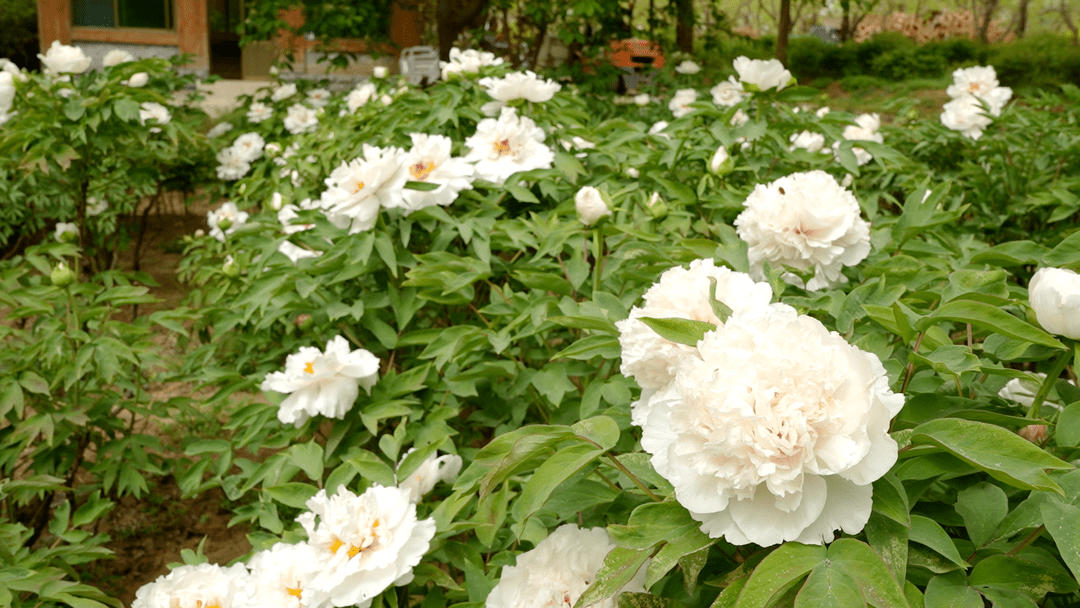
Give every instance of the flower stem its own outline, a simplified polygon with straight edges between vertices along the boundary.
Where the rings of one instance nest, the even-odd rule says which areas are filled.
[[[1058,359],[1054,363],[1052,368],[1047,374],[1046,378],[1036,394],[1031,406],[1027,414],[1028,419],[1037,419],[1042,404],[1064,369],[1068,362],[1073,356],[1072,348],[1070,350],[1059,355]]]
[[[657,502],[662,502],[663,500],[649,489],[643,482],[632,473],[612,454],[609,453],[604,455],[606,455],[618,469],[626,475],[643,491],[653,500]]]
[[[593,267],[593,297],[600,290],[601,269],[601,263],[602,241],[599,229],[594,229],[592,243]]]

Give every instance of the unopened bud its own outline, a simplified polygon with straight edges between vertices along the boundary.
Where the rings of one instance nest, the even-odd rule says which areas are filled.
[[[53,269],[50,275],[51,282],[56,286],[63,287],[74,283],[77,277],[73,271],[63,262],[59,262]]]
[[[1018,435],[1032,443],[1041,445],[1045,441],[1048,429],[1046,425],[1029,425],[1018,430]]]
[[[223,231],[227,231],[231,228],[233,224],[232,220],[227,217],[218,220],[217,227]]]
[[[240,272],[239,266],[231,255],[227,255],[223,264],[223,271],[227,276],[234,277],[239,276]]]
[[[303,313],[296,316],[295,322],[296,326],[301,330],[309,330],[313,323],[313,317],[309,314]]]
[[[657,192],[654,191],[646,203],[646,208],[651,217],[655,219],[660,219],[664,217],[668,214],[668,208],[665,201]]]

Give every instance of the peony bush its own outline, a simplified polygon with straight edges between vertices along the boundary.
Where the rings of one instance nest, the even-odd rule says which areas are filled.
[[[692,61],[673,66],[679,86],[644,99],[597,97],[476,52],[455,50],[440,82],[420,90],[385,74],[338,93],[312,83],[276,81],[192,138],[202,187],[213,199],[204,234],[186,236],[180,276],[190,290],[185,309],[138,316],[129,330],[113,320],[116,307],[147,300],[142,274],[93,272],[85,226],[108,187],[76,175],[78,159],[49,173],[80,213],[44,220],[56,235],[2,265],[5,311],[0,440],[5,541],[20,551],[0,555],[0,592],[19,606],[77,596],[85,607],[119,603],[80,580],[72,566],[105,556],[104,538],[90,531],[123,493],[144,493],[149,475],[170,474],[187,497],[220,488],[254,548],[231,563],[211,564],[197,551],[136,591],[133,606],[446,607],[553,606],[1068,606],[1079,602],[1080,392],[1075,383],[1078,248],[1075,146],[1080,90],[1012,96],[988,66],[957,71],[940,119],[830,111],[819,91],[799,86],[780,62],[736,58],[717,85]],[[0,141],[8,172],[38,180],[24,119],[65,98],[58,89],[96,86],[130,98],[124,126],[151,146],[186,129],[189,110],[150,99],[155,84],[119,90],[151,66],[125,60],[84,75],[75,51],[61,49],[51,70],[79,77],[16,74]],[[175,445],[161,445],[123,425],[124,419],[196,421],[213,432],[183,431]],[[184,382],[195,389],[163,402],[139,400],[146,382]],[[145,337],[153,322],[181,336],[169,361]]]

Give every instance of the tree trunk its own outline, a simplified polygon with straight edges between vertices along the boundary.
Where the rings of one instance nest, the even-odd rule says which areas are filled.
[[[1073,22],[1071,18],[1067,7],[1064,0],[1061,0],[1059,11],[1063,21],[1067,27],[1071,32],[1073,36],[1073,45],[1076,46],[1080,43],[1080,29]]]
[[[979,28],[978,33],[979,38],[984,44],[989,43],[988,35],[989,27],[993,18],[993,14],[997,7],[999,0],[987,0],[984,4],[984,13],[981,21],[978,25]]]
[[[780,11],[780,17],[778,27],[778,32],[776,46],[776,59],[786,65],[787,61],[788,39],[792,24],[790,6],[791,0],[781,0]]]
[[[1029,2],[1031,0],[1020,0],[1018,11],[1018,24],[1016,29],[1017,37],[1020,38],[1024,37],[1026,30]]]
[[[440,57],[444,60],[448,60],[450,51],[460,33],[468,28],[481,27],[482,19],[490,0],[438,0],[436,12],[436,20],[439,43]]]
[[[680,50],[685,53],[693,53],[693,33],[694,17],[693,0],[676,0],[677,14],[677,44]]]
[[[840,42],[845,43],[851,38],[852,30],[850,19],[850,10],[851,8],[849,0],[846,0],[841,3],[842,9],[842,18],[839,33]]]

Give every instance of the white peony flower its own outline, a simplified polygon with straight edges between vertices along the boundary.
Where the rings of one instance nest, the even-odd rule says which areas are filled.
[[[76,74],[85,72],[91,66],[91,59],[85,55],[81,48],[61,44],[58,40],[54,40],[45,54],[37,54],[45,70],[53,74],[71,73]]]
[[[411,502],[416,503],[421,498],[432,491],[438,482],[443,481],[450,483],[456,480],[457,476],[461,469],[463,461],[460,456],[449,454],[438,456],[431,454],[410,474],[403,479],[398,473],[398,488],[409,493]],[[412,448],[403,455],[401,462],[416,449]],[[397,466],[400,470],[401,463]]]
[[[133,88],[140,88],[146,85],[149,80],[149,75],[145,72],[139,72],[134,74],[127,80],[121,83]]]
[[[940,119],[943,125],[952,130],[958,131],[966,137],[977,140],[982,136],[984,129],[992,123],[992,119],[983,108],[978,99],[972,95],[966,95],[951,101],[945,104]]]
[[[340,419],[352,408],[362,386],[368,395],[378,379],[379,359],[365,349],[351,350],[348,342],[342,336],[337,336],[328,342],[324,352],[314,347],[301,347],[298,352],[287,356],[285,371],[268,373],[261,386],[262,390],[290,394],[279,406],[278,419],[283,423],[294,423],[299,428],[310,416],[317,415]]]
[[[111,49],[104,57],[102,62],[104,67],[109,67],[128,62],[134,61],[135,57],[129,52],[121,49]]]
[[[875,355],[857,349],[812,317],[800,315],[788,305],[778,304],[746,314],[736,313],[697,344],[696,355],[683,359],[672,385],[652,399],[641,442],[657,472],[673,484],[677,500],[701,523],[702,532],[737,545],[752,543],[768,546],[790,541],[814,544],[832,541],[838,528],[852,535],[862,530],[872,511],[872,482],[884,475],[897,460],[897,445],[887,432],[891,419],[903,407],[904,396],[893,394],[884,368]]]
[[[99,215],[109,208],[107,200],[103,198],[92,197],[88,197],[86,205],[86,214],[89,216],[95,216]]]
[[[644,294],[642,307],[633,307],[628,318],[617,322],[622,353],[621,373],[634,379],[643,390],[642,398],[631,406],[633,423],[642,426],[648,413],[650,396],[671,384],[679,367],[686,358],[698,356],[694,347],[672,342],[662,337],[639,319],[643,317],[660,318],[681,318],[721,325],[722,321],[716,316],[711,303],[710,294],[737,314],[746,314],[768,307],[772,298],[772,288],[766,283],[756,282],[746,274],[732,271],[726,267],[717,267],[711,258],[692,261],[689,268],[675,267],[664,272],[656,283]],[[714,289],[710,279],[717,281]]]
[[[244,152],[234,147],[229,147],[222,150],[217,154],[216,159],[219,164],[216,168],[216,174],[219,179],[227,181],[231,181],[240,179],[246,175],[251,169],[251,165],[244,157]]]
[[[732,107],[739,104],[743,99],[749,95],[743,88],[742,83],[736,80],[734,76],[730,76],[728,80],[720,82],[710,90],[714,103],[719,106],[726,107]]]
[[[1070,269],[1046,267],[1039,269],[1032,278],[1028,286],[1030,304],[1040,325],[1048,332],[1075,340],[1080,340],[1080,275]]]
[[[328,218],[341,228],[349,227],[350,234],[370,229],[375,223],[380,207],[401,207],[404,185],[409,177],[402,159],[404,153],[398,148],[385,149],[363,144],[363,156],[348,162],[344,162],[323,181],[328,188],[320,197],[319,206],[326,211]]]
[[[389,72],[387,67],[383,66],[375,66],[373,69],[373,77],[379,79],[386,78]]]
[[[758,184],[744,203],[745,209],[734,221],[739,238],[747,242],[751,276],[758,280],[764,280],[763,262],[767,260],[775,267],[786,265],[801,270],[814,270],[814,275],[804,287],[810,291],[837,286],[847,280],[841,273],[842,267],[855,265],[867,257],[870,251],[869,224],[861,218],[859,205],[854,195],[840,186],[831,175],[818,170],[785,176],[767,185]],[[799,278],[787,272],[783,279],[792,284],[801,285]]]
[[[12,108],[16,91],[14,84],[14,76],[7,72],[0,71],[0,114],[7,113]]]
[[[65,243],[76,243],[79,238],[79,231],[78,227],[75,223],[65,222],[58,222],[55,227],[54,236],[56,240]]]
[[[225,242],[226,236],[233,233],[237,228],[245,223],[250,215],[246,212],[240,211],[235,203],[231,201],[226,201],[220,208],[207,212],[207,220],[210,227],[210,236],[222,242]]]
[[[498,58],[491,52],[482,52],[474,50],[461,50],[455,47],[449,51],[449,62],[440,62],[442,80],[446,80],[450,74],[475,73],[479,72],[481,67],[501,65],[505,60]]]
[[[329,103],[331,96],[330,92],[326,89],[322,88],[316,88],[318,89],[313,89],[307,92],[307,101],[312,107],[319,108],[325,107]]]
[[[294,104],[288,109],[284,124],[286,130],[295,135],[314,131],[319,123],[318,118],[317,111],[300,104]]]
[[[271,117],[273,113],[273,108],[261,102],[252,102],[246,114],[248,120],[253,123],[259,123]]]
[[[251,600],[249,593],[248,572],[244,564],[237,564],[227,568],[207,563],[181,566],[157,578],[154,582],[144,585],[137,590],[135,599],[132,604],[131,608],[249,608]]]
[[[253,132],[249,132],[240,136],[233,142],[232,146],[243,160],[250,163],[262,157],[265,142],[260,134]]]
[[[794,151],[796,148],[803,149],[809,152],[827,152],[830,150],[823,150],[825,142],[824,135],[805,130],[800,133],[794,134],[790,137],[790,142],[789,151]]]
[[[694,89],[679,89],[669,102],[668,107],[672,112],[675,118],[679,118],[693,111],[693,108],[688,107],[697,100],[698,92]]]
[[[147,120],[155,120],[157,125],[167,125],[171,120],[171,115],[168,109],[164,106],[155,102],[144,102],[140,105],[139,118],[141,124],[145,125]],[[150,133],[157,133],[161,132],[160,127],[151,127]]]
[[[670,139],[670,135],[662,132],[669,126],[669,123],[662,120],[658,121],[651,126],[648,132],[649,135],[657,135],[666,139]]]
[[[730,156],[725,146],[721,145],[717,149],[710,161],[709,168],[712,173],[723,176],[731,173],[734,167],[734,162]]]
[[[5,58],[0,58],[0,73],[9,73],[12,77],[24,82],[27,80],[27,76],[23,73],[15,63]]]
[[[396,205],[404,209],[406,214],[433,205],[447,206],[454,202],[462,190],[471,189],[474,167],[463,158],[451,156],[453,141],[446,136],[414,133],[409,134],[414,146],[403,156],[402,163],[407,168],[409,181],[433,183],[440,185],[436,190],[427,191],[404,189]]]
[[[818,118],[822,118],[830,112],[830,108],[828,106],[824,106],[815,111],[815,116]]]
[[[563,524],[531,550],[517,556],[515,566],[504,566],[498,583],[491,591],[486,599],[485,608],[567,608],[573,606],[581,595],[596,578],[606,556],[615,546],[604,528],[580,529],[576,524]],[[644,592],[645,568],[641,568],[628,583],[621,588],[620,592]],[[593,604],[588,608],[615,608],[617,594],[610,598]]]
[[[856,124],[845,127],[842,136],[849,141],[871,141],[883,144],[883,135],[877,131],[880,126],[880,118],[878,114],[869,114],[863,113],[855,119]],[[852,151],[856,157],[859,167],[871,161],[873,157],[870,153],[859,147],[853,147]],[[839,142],[834,142],[833,147],[834,152],[839,149]]]
[[[310,511],[299,516],[298,520],[308,533],[309,544],[316,549],[320,557],[319,569],[306,588],[314,589],[312,605],[326,600],[333,606],[355,606],[367,608],[373,598],[392,585],[405,585],[413,579],[412,571],[427,551],[437,528],[433,519],[418,520],[415,507],[408,491],[375,484],[358,497],[342,485],[331,498],[324,488],[306,503]]]
[[[684,60],[679,65],[674,68],[677,73],[688,75],[694,75],[701,71],[701,66],[690,60]]]
[[[741,126],[747,123],[750,119],[749,115],[744,111],[742,109],[738,109],[733,115],[729,123],[732,126]]]
[[[225,134],[233,129],[233,125],[228,122],[221,122],[216,125],[207,132],[207,138],[215,138]]]
[[[587,226],[591,226],[595,224],[603,217],[609,217],[613,215],[606,202],[603,195],[597,188],[590,186],[584,186],[574,195],[575,207],[580,221]]]
[[[1010,379],[1002,389],[998,392],[998,396],[1006,400],[1015,402],[1027,408],[1033,405],[1035,395],[1046,378],[1046,374],[1037,372],[1030,375],[1035,378],[1016,378]],[[1060,404],[1052,402],[1048,398],[1042,403],[1060,410],[1064,407]]]
[[[346,99],[346,106],[350,114],[355,113],[358,108],[365,105],[377,94],[377,90],[375,86],[368,82],[359,85],[349,93]]]
[[[509,73],[501,78],[495,78],[489,77],[481,79],[479,83],[494,100],[483,105],[481,109],[487,116],[495,116],[510,101],[517,99],[523,99],[535,103],[542,103],[550,100],[561,88],[561,85],[551,80],[544,80],[531,71]]]
[[[640,178],[640,172],[637,168],[633,167],[628,167],[626,170],[626,174],[630,177],[636,179]]]
[[[991,66],[976,66],[963,69],[958,69],[953,72],[953,84],[948,87],[946,92],[954,100],[967,96],[973,96],[986,102],[990,109],[991,115],[995,117],[999,116],[1003,107],[1011,98],[1012,92],[1011,88],[999,86],[995,69]]]
[[[753,91],[764,91],[775,88],[779,92],[792,82],[793,78],[792,74],[785,68],[781,62],[775,59],[766,60],[750,59],[744,56],[740,56],[734,60],[733,65],[745,89]]]
[[[636,105],[644,107],[648,105],[651,101],[651,96],[647,93],[641,93],[633,97],[633,101]]]
[[[470,150],[465,160],[474,163],[477,177],[502,185],[511,174],[541,168],[551,168],[554,158],[554,152],[543,143],[546,133],[528,117],[519,116],[513,107],[503,107],[498,119],[486,118],[479,123],[474,134],[465,140],[465,144]]]
[[[290,97],[291,97],[297,93],[297,87],[295,83],[289,83],[280,86],[274,89],[271,95],[271,101],[276,102],[281,101]]]
[[[312,601],[317,592],[310,586],[311,581],[318,572],[318,567],[322,561],[322,556],[317,549],[306,543],[291,544],[279,542],[267,550],[257,552],[249,559],[248,566],[250,571],[249,584],[249,594],[252,600],[251,608],[315,608],[319,605]]]

